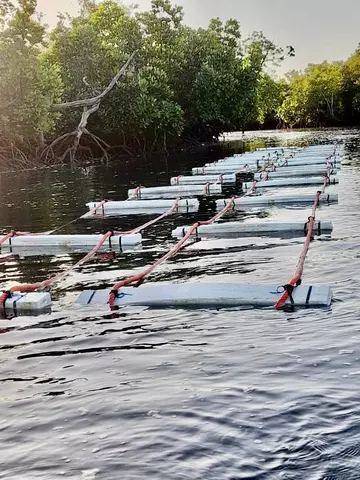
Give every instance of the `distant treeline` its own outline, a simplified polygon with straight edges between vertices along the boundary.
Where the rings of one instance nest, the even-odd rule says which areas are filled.
[[[292,127],[303,127],[352,126],[360,124],[360,45],[351,57],[343,62],[328,63],[326,61],[320,64],[309,64],[305,71],[290,71],[286,76],[286,80],[275,82],[271,88],[276,88],[279,93],[277,106],[260,121],[261,124],[265,125]]]
[[[162,151],[216,140],[223,131],[244,130],[254,126],[309,126],[357,123],[360,115],[360,51],[344,63],[309,66],[305,73],[291,72],[286,80],[276,81],[269,73],[270,69],[295,53],[292,47],[280,48],[267,39],[262,32],[254,32],[249,38],[243,39],[238,21],[232,18],[223,23],[218,19],[211,20],[207,28],[194,29],[184,25],[182,8],[172,4],[170,0],[152,0],[150,11],[140,12],[126,7],[113,0],[79,0],[79,16],[60,15],[55,28],[50,32],[37,16],[37,0],[18,0],[14,6],[10,0],[0,0],[0,166],[16,163],[25,167],[37,162],[52,163],[74,159],[80,161],[95,157],[108,158],[108,154],[134,154]],[[88,107],[76,105],[62,110],[58,104],[95,97],[103,92],[120,69],[134,53],[133,60],[114,87],[104,98]],[[69,150],[69,131],[73,142]]]

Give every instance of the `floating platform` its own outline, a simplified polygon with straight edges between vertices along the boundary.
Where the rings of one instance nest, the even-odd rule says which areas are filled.
[[[341,164],[341,160],[338,158],[334,158],[328,159],[328,157],[320,155],[312,157],[310,156],[298,158],[298,156],[293,157],[277,158],[278,157],[270,158],[265,158],[267,157],[259,158],[254,157],[252,158],[232,157],[215,162],[211,163],[206,163],[204,167],[217,166],[226,166],[224,165],[242,166],[246,164],[258,164],[261,166],[269,162],[272,162],[280,164],[284,163],[287,159],[289,165],[296,166],[310,165],[325,164],[328,162],[336,164]]]
[[[214,184],[198,185],[181,185],[157,187],[147,187],[136,189],[132,189],[128,190],[128,195],[129,199],[135,198],[139,200],[160,199],[175,199],[179,197],[209,196],[219,196],[223,194],[222,184],[212,183]]]
[[[303,147],[291,146],[279,146],[277,147],[262,147],[256,148],[256,151],[262,152],[273,151],[281,151],[282,149],[287,150],[291,150],[291,151],[295,150],[299,150],[300,151],[304,149]]]
[[[33,315],[37,313],[44,313],[50,311],[52,303],[50,293],[46,292],[31,292],[29,293],[15,293],[10,296],[5,302],[5,313],[10,313],[17,315],[17,314],[24,315],[28,314]]]
[[[1,248],[24,247],[24,248],[33,247],[95,247],[104,236],[100,234],[74,235],[50,235],[35,235],[15,236],[6,240],[1,246]],[[123,246],[131,246],[140,244],[142,241],[142,236],[139,234],[117,235],[111,237],[104,243],[103,247],[113,248],[115,247],[120,248]],[[0,236],[0,240],[5,237],[4,236]]]
[[[232,236],[235,234],[254,234],[259,235],[273,233],[294,232],[303,233],[307,233],[307,222],[289,222],[269,221],[252,221],[215,223],[208,225],[200,225],[194,233],[194,235],[214,236],[228,234]],[[319,235],[332,232],[333,226],[331,221],[323,220],[314,222],[314,234]],[[190,226],[182,226],[172,230],[172,236],[176,238],[183,238],[191,228]]]
[[[320,186],[324,184],[325,178],[323,177],[303,177],[301,178],[287,178],[262,181],[260,180],[256,185],[256,189],[278,188],[282,187],[299,186],[303,186],[318,185]],[[326,185],[334,185],[340,182],[337,176],[331,176],[328,181]],[[253,183],[251,182],[246,182],[242,184],[242,190],[245,192],[251,190]]]
[[[206,175],[190,176],[186,176],[172,177],[170,182],[172,186],[179,185],[204,185],[208,183],[217,183],[227,185],[235,185],[237,182],[237,175],[234,173],[230,174],[224,175]]]
[[[236,173],[240,173],[243,171],[251,171],[256,172],[260,169],[255,165],[248,165],[246,169],[242,170],[244,169],[240,166],[228,165],[219,164],[219,165],[210,167],[200,168],[192,168],[192,176],[199,175],[215,175]],[[297,172],[303,172],[304,175],[306,171],[311,171],[311,174],[325,174],[328,169],[327,165],[325,164],[319,164],[304,166],[292,166],[292,165],[276,167],[276,171],[284,171],[286,170],[289,174],[293,170]],[[332,163],[331,167],[332,171],[340,170],[340,165],[333,165]],[[271,167],[267,167],[264,169],[271,169]]]
[[[162,214],[169,210],[174,204],[174,199],[168,200],[148,200],[108,201],[98,210],[98,214],[94,216],[107,215],[112,216],[127,215],[137,215],[144,214],[148,215],[155,214]],[[178,202],[176,211],[180,213],[196,212],[199,208],[199,201],[196,199],[183,199]],[[95,202],[90,202],[85,205],[91,210],[98,204]],[[86,214],[81,218],[87,218],[90,214]]]
[[[327,165],[329,163],[335,166],[339,169],[341,168],[341,161],[338,160],[328,161],[324,158],[321,159],[317,158],[314,160],[299,160],[291,158],[287,160],[287,165],[282,166],[286,160],[275,161],[270,163],[274,163],[278,168],[297,167],[302,167]],[[249,168],[261,168],[269,164],[269,162],[265,161],[261,161],[253,163],[248,162],[244,164],[235,162],[225,162],[212,164],[206,166],[206,168],[213,167],[230,167],[236,170],[241,168],[247,164]]]
[[[234,205],[236,208],[257,206],[261,206],[281,204],[293,204],[293,205],[309,203],[310,204],[314,203],[315,198],[315,194],[297,194],[293,195],[256,195],[239,197],[234,199]],[[338,194],[325,194],[320,195],[319,202],[323,204],[338,203]],[[221,199],[216,201],[217,209],[222,210],[231,199]]]
[[[184,283],[180,284],[170,284],[144,285],[138,288],[125,287],[120,290],[114,304],[118,306],[146,306],[156,308],[178,307],[183,308],[217,308],[245,306],[266,307],[273,306],[280,297],[282,292],[278,285],[266,285],[207,283]],[[331,304],[332,292],[329,286],[310,286],[302,285],[295,288],[293,295],[294,307],[326,307]],[[110,290],[84,290],[76,302],[84,305],[108,305]],[[290,298],[285,304],[290,305]]]
[[[281,178],[300,177],[306,177],[317,176],[322,175],[323,177],[328,174],[328,169],[325,167],[316,168],[300,169],[288,169],[290,168],[279,168],[275,171],[269,171],[269,180]],[[260,181],[266,176],[267,172],[259,172],[254,174],[254,179]],[[330,169],[330,174],[333,176],[337,175],[338,171],[337,169]]]

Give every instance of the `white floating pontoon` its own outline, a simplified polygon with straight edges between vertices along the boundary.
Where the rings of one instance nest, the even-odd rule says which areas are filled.
[[[315,199],[315,194],[298,194],[296,195],[261,195],[245,196],[234,199],[234,204],[237,208],[267,205],[284,204],[292,204],[294,205],[306,203],[313,203]],[[338,194],[329,194],[325,193],[325,194],[320,195],[319,203],[338,203]],[[224,208],[230,200],[228,199],[216,200],[217,207],[219,210]]]
[[[254,164],[248,165],[244,168],[240,166],[232,165],[226,165],[220,164],[212,167],[196,168],[192,169],[192,176],[203,175],[220,175],[245,172],[251,171],[256,172],[261,168]],[[327,169],[327,165],[325,164],[296,166],[291,165],[283,166],[276,166],[277,171],[287,170],[290,172],[291,170],[304,171],[310,170],[317,171],[320,175],[322,172],[326,173]],[[333,170],[337,170],[341,168],[339,164],[330,166]],[[271,166],[263,166],[262,169],[271,169]]]
[[[52,304],[51,299],[50,293],[46,292],[32,292],[28,293],[15,293],[10,296],[5,302],[4,306],[6,312],[11,311],[17,314],[30,314],[34,315],[36,313],[40,314],[41,313],[49,310]]]
[[[134,200],[128,201],[107,201],[97,212],[98,215],[133,215],[144,214],[148,215],[155,214],[163,214],[174,205],[174,200],[142,200],[138,201]],[[183,213],[192,212],[196,212],[199,207],[199,201],[196,199],[183,199],[178,202],[176,211]],[[98,204],[95,202],[90,202],[85,205],[91,210]],[[90,214],[86,214],[81,218],[85,218]]]
[[[194,235],[198,234],[206,236],[229,234],[256,234],[258,235],[270,233],[297,232],[307,232],[307,222],[290,222],[268,221],[245,221],[243,222],[231,222],[215,223],[208,225],[200,225]],[[331,221],[323,220],[323,221],[314,221],[314,234],[319,234],[332,231],[333,226]],[[172,232],[172,236],[176,238],[181,238],[185,236],[191,227],[186,226],[176,228]]]
[[[292,177],[308,177],[320,175],[325,175],[329,172],[326,167],[313,168],[303,169],[291,169],[283,167],[285,168],[280,168],[275,171],[269,171],[269,179],[274,179]],[[267,173],[265,172],[254,173],[254,179],[259,180],[263,179]],[[331,169],[330,172],[331,176],[337,175],[338,171],[335,169]]]
[[[236,181],[236,173],[224,175],[205,175],[191,176],[187,176],[171,177],[171,185],[204,185],[208,183],[219,183],[225,185],[235,185]]]
[[[286,161],[290,164],[295,166],[310,165],[326,164],[328,162],[332,163],[341,164],[341,159],[338,157],[333,157],[328,159],[326,156],[319,155],[314,157],[284,157],[276,158],[278,157],[269,158],[265,157],[260,159],[255,157],[251,159],[242,159],[242,157],[232,157],[214,162],[205,164],[205,167],[216,166],[226,166],[230,165],[237,166],[242,166],[246,164],[257,164],[262,165],[270,162],[281,164]]]
[[[308,159],[304,160],[299,160],[290,158],[292,159],[287,159],[288,164],[287,166],[295,167],[299,167],[319,165],[325,165],[328,163],[335,165],[341,169],[341,161],[339,160],[328,161],[323,158],[317,158],[313,160]],[[218,167],[216,166],[225,167],[232,167],[236,169],[242,168],[245,163],[232,162],[224,162],[208,165],[209,166]],[[274,160],[274,164],[279,167],[286,161],[281,159],[279,162],[275,161]],[[269,162],[259,161],[258,163],[260,168],[261,167]],[[252,163],[248,162],[251,166],[258,164],[253,162]]]
[[[157,308],[171,307],[192,308],[252,306],[259,307],[268,307],[273,306],[281,295],[281,289],[276,285],[267,285],[204,283],[184,283],[182,284],[170,284],[144,285],[138,288],[124,288],[119,291],[115,302],[116,306],[145,306]],[[329,286],[310,286],[302,285],[295,288],[292,296],[294,302],[293,306],[302,307],[323,307],[331,305],[332,292]],[[85,290],[78,299],[78,303],[85,305],[92,305],[96,304],[107,305],[109,296],[110,290]],[[289,298],[286,303],[290,306],[291,302]]]
[[[258,148],[255,150],[259,152],[276,151],[281,151],[282,149],[286,150],[295,151],[301,151],[305,149],[303,147],[291,146],[279,146],[277,147],[270,147]]]
[[[128,190],[128,195],[129,199],[136,198],[139,200],[169,198],[185,197],[202,196],[218,196],[222,194],[222,184],[209,184],[207,185],[180,185],[174,186],[152,187],[146,187],[138,189],[132,189]]]
[[[257,170],[257,169],[256,165],[249,165],[246,170],[241,166],[236,167],[234,166],[219,165],[217,166],[208,167],[200,168],[193,168],[192,170],[192,174],[193,176],[204,175],[211,175],[230,174],[239,172],[245,172],[252,168],[252,169]]]
[[[2,248],[7,247],[49,247],[80,247],[84,246],[89,247],[94,247],[103,237],[103,235],[94,234],[80,235],[55,235],[49,234],[47,235],[35,235],[15,236],[6,240],[1,246]],[[137,245],[142,242],[142,238],[141,234],[130,234],[128,235],[116,235],[109,238],[104,244],[104,246],[109,248],[125,246]],[[0,236],[0,240],[5,237],[4,236]]]
[[[248,165],[246,169],[232,165],[222,165],[212,166],[214,167],[196,168],[192,169],[192,175],[215,175],[237,173],[249,171],[257,172],[259,168],[255,165]],[[309,171],[313,174],[317,174],[326,173],[328,168],[325,162],[323,165],[319,164],[311,165],[295,166],[291,165],[283,166],[278,166],[277,171],[286,171],[290,173],[292,170],[296,170],[298,172],[305,172]],[[341,166],[338,164],[331,166],[332,170],[340,170]],[[268,168],[270,171],[270,167],[264,167],[265,169]]]
[[[280,187],[297,186],[322,185],[324,184],[325,178],[323,177],[304,177],[300,178],[288,178],[260,181],[256,185],[256,189],[276,188]],[[337,176],[331,176],[328,181],[327,185],[334,185],[340,182]],[[253,184],[252,182],[246,182],[241,185],[244,192],[245,192],[251,189]]]

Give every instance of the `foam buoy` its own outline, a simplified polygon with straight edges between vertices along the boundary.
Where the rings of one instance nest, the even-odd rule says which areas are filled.
[[[258,235],[272,233],[296,232],[301,233],[306,232],[306,222],[289,222],[267,221],[246,221],[242,222],[229,222],[215,223],[208,225],[199,226],[194,234],[205,235],[221,235],[228,234],[232,235],[237,234],[254,234]],[[323,220],[314,222],[314,233],[319,234],[332,231],[333,226],[331,221]],[[172,232],[172,237],[180,238],[186,235],[190,228],[189,225],[175,228]]]
[[[273,306],[279,296],[280,288],[276,285],[266,285],[211,283],[182,283],[180,284],[162,284],[144,285],[138,288],[125,287],[119,291],[115,299],[115,305],[120,307],[129,305],[138,306],[145,306],[157,308],[171,307],[192,308],[204,308],[211,307],[215,308],[226,307],[248,306],[263,307]],[[307,306],[316,307],[325,307],[330,305],[332,296],[331,288],[327,286],[309,286],[303,285],[295,288],[292,296],[294,306],[303,307]],[[78,303],[85,305],[107,305],[109,298],[110,290],[84,290],[78,299]],[[291,304],[289,299],[286,304]]]

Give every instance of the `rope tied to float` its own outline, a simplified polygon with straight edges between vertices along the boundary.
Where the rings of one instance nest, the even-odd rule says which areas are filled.
[[[112,288],[109,295],[109,304],[112,311],[115,307],[115,301],[119,294],[118,292],[120,288],[135,284],[135,287],[140,286],[148,275],[158,266],[178,253],[184,246],[187,241],[197,230],[200,225],[209,225],[215,222],[231,208],[234,202],[234,197],[229,200],[221,211],[207,221],[200,221],[193,224],[183,238],[178,242],[164,255],[143,271],[137,274],[131,276],[116,283]]]
[[[180,175],[176,177],[175,181],[175,185],[179,185],[180,178],[184,177],[182,176],[184,175]]]
[[[106,241],[113,235],[113,231],[109,231],[102,237],[94,248],[84,257],[75,264],[71,266],[64,271],[57,274],[41,282],[37,282],[32,284],[28,284],[16,285],[10,288],[10,290],[3,292],[0,298],[0,303],[3,307],[8,298],[11,298],[12,294],[16,292],[27,293],[33,292],[39,290],[43,290],[48,288],[56,282],[63,278],[71,272],[75,268],[80,266],[95,256],[96,253]]]
[[[206,183],[202,192],[202,195],[210,195],[210,183]]]
[[[16,234],[17,233],[13,230],[11,231],[3,237],[0,241],[0,246],[8,240],[9,240],[15,236]]]
[[[105,209],[104,207],[108,200],[104,199],[97,204],[91,209],[90,208],[89,212],[86,214],[90,216],[94,214],[95,215],[97,215],[97,212],[101,207],[103,216],[105,213]]]
[[[62,279],[69,274],[75,269],[81,266],[93,258],[103,245],[107,241],[113,236],[121,236],[135,234],[156,223],[175,212],[177,210],[179,202],[182,198],[178,198],[167,212],[144,224],[132,230],[125,232],[107,231],[91,251],[76,263],[65,270],[41,282],[37,282],[32,284],[15,285],[9,290],[1,294],[0,299],[0,306],[5,304],[6,300],[11,297],[12,294],[16,292],[27,293],[45,289],[51,287],[56,282]],[[0,245],[10,238],[19,235],[29,235],[28,233],[11,231],[0,240]]]
[[[141,189],[143,188],[142,186],[138,186],[134,191],[132,196],[131,199],[133,199],[140,200],[141,198]]]
[[[279,309],[283,307],[288,299],[289,297],[292,304],[294,303],[293,301],[292,294],[295,287],[301,284],[303,271],[306,258],[310,245],[310,244],[313,239],[313,234],[315,219],[316,210],[319,204],[320,200],[321,191],[317,191],[312,209],[312,213],[308,220],[307,234],[301,255],[300,255],[294,276],[290,280],[287,284],[283,285],[284,291],[281,296],[275,304],[275,308]]]
[[[254,180],[250,189],[245,195],[246,196],[248,196],[254,194],[256,191],[256,187],[259,182],[264,182],[268,180],[270,175],[268,170],[266,172],[263,178],[262,179],[261,175],[259,180],[257,179]]]

